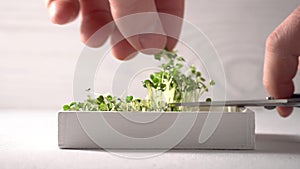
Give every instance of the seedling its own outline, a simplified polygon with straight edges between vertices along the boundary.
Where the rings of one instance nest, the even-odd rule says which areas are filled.
[[[159,67],[160,71],[150,74],[149,79],[142,81],[142,85],[147,91],[147,95],[145,99],[135,98],[132,96],[127,96],[123,99],[109,95],[100,95],[96,98],[92,98],[89,94],[84,102],[72,102],[69,104],[63,106],[63,110],[68,111],[144,111],[142,112],[151,111],[182,111],[182,108],[169,105],[168,103],[189,102],[194,101],[198,101],[202,95],[204,93],[209,91],[209,87],[216,83],[212,80],[207,82],[200,71],[193,65],[186,65],[185,59],[177,54],[175,51],[162,50],[160,53],[154,55],[154,59],[155,59],[163,63]],[[190,68],[184,73],[183,71],[184,65]],[[211,99],[207,97],[206,101],[211,101]]]

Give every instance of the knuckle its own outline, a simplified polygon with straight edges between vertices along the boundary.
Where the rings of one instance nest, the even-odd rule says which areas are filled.
[[[285,25],[281,25],[275,29],[268,37],[266,41],[265,48],[266,46],[266,51],[270,52],[274,52],[277,51],[283,52],[283,50],[288,49],[288,44],[290,44],[290,40],[289,33],[286,29],[286,27]]]
[[[282,40],[282,32],[281,28],[278,28],[274,30],[268,37],[266,43],[266,47],[269,48],[280,45],[280,44]]]

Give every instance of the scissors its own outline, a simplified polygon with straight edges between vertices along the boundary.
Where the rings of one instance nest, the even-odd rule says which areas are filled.
[[[275,99],[272,97],[267,97],[266,99],[256,100],[237,100],[221,101],[217,101],[207,102],[209,101],[203,102],[185,102],[173,103],[169,103],[170,106],[175,106],[175,107],[179,106],[190,107],[205,107],[209,106],[220,107],[228,106],[245,107],[263,107],[266,109],[271,110],[275,108],[277,107],[275,106],[290,107],[296,107],[300,108],[300,94],[292,94],[294,95],[290,98],[286,99]]]

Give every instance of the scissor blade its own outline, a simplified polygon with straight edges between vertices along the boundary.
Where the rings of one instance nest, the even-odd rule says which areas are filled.
[[[177,106],[197,107],[214,106],[228,106],[247,107],[255,107],[259,106],[264,107],[289,106],[289,107],[300,106],[300,100],[299,98],[297,99],[284,99],[264,100],[241,100],[223,101],[203,102],[189,102],[175,103],[171,103],[172,105]]]

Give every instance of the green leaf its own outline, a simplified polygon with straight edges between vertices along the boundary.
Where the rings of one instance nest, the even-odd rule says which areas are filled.
[[[184,62],[185,61],[183,57],[177,57],[177,61],[182,62]]]
[[[129,103],[133,100],[133,96],[126,96],[126,102]]]
[[[68,105],[64,105],[63,108],[64,111],[70,110],[70,106]]]
[[[176,65],[176,69],[180,69],[184,66],[181,64],[177,63]]]
[[[75,105],[77,103],[75,102],[71,102],[69,107],[71,107]]]
[[[211,102],[213,100],[210,98],[206,98],[206,102]]]
[[[160,61],[161,59],[161,54],[159,53],[157,54],[155,54],[154,57],[155,59]]]
[[[104,101],[104,97],[105,96],[101,95],[99,97],[98,95],[97,101],[98,99],[99,103],[103,103]]]
[[[143,80],[143,85],[146,89],[148,87],[146,86],[152,87],[153,85],[153,83],[149,80],[145,80],[144,82]]]
[[[196,69],[194,65],[191,65],[190,68],[191,73],[194,74],[196,73]]]
[[[106,98],[108,101],[112,101],[113,99],[114,98],[110,95],[107,95]]]
[[[100,111],[108,111],[108,108],[106,104],[105,103],[101,103],[99,106]]]

